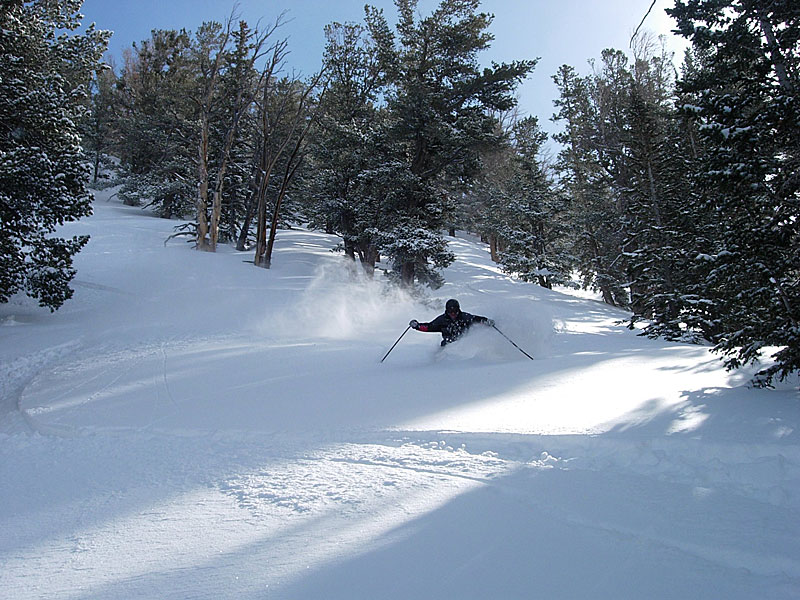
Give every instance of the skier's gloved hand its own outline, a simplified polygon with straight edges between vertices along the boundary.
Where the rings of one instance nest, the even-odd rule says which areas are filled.
[[[487,319],[485,322],[485,324],[489,327],[494,327],[495,323],[495,321],[491,319]]]
[[[410,327],[416,330],[419,328],[419,322],[416,320],[411,320],[409,324]]]

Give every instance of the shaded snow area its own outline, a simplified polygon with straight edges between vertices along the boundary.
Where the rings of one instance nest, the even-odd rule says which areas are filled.
[[[444,273],[448,284],[422,298],[410,298],[376,281],[364,281],[331,251],[335,238],[301,229],[279,232],[272,270],[255,269],[250,256],[225,247],[215,254],[197,252],[180,239],[167,240],[174,224],[121,205],[98,192],[93,216],[63,230],[93,237],[76,262],[75,297],[54,315],[19,297],[0,308],[0,596],[11,599],[448,599],[800,599],[800,412],[795,380],[772,392],[748,387],[750,372],[727,373],[705,347],[648,340],[618,324],[626,315],[598,302],[550,291],[509,278],[490,262],[487,249],[466,236],[450,239],[458,261]],[[438,335],[409,330],[382,364],[380,360],[413,319],[432,320],[451,296],[459,299],[464,310],[495,319],[499,329],[535,358],[532,362],[493,329],[475,326],[466,338],[440,351]]]

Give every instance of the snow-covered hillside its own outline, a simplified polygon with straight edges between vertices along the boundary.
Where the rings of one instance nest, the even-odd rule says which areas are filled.
[[[76,296],[54,315],[21,298],[0,308],[0,596],[11,599],[387,599],[434,598],[771,599],[800,597],[800,409],[795,381],[774,392],[748,388],[749,372],[727,373],[707,348],[644,339],[616,324],[625,315],[598,302],[549,291],[513,280],[490,263],[486,248],[464,236],[451,241],[459,260],[445,273],[448,284],[420,301],[350,272],[328,236],[300,229],[279,232],[273,270],[260,270],[245,262],[253,257],[227,249],[207,255],[170,236],[173,224],[98,195],[94,216],[64,229],[69,233],[89,233],[93,239],[77,259]],[[475,328],[466,338],[440,352],[438,336],[409,330],[383,364],[380,360],[413,318],[431,320],[450,296],[460,299],[463,310],[494,318],[499,329],[536,358],[532,362],[491,328]]]

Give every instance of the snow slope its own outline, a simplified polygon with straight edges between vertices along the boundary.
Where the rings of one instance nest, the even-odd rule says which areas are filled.
[[[89,233],[93,239],[78,258],[75,298],[54,315],[19,297],[0,309],[0,596],[15,599],[168,599],[649,598],[800,598],[800,413],[797,389],[757,390],[747,387],[748,373],[726,373],[706,348],[645,339],[616,324],[625,315],[598,302],[548,291],[500,274],[483,246],[464,236],[451,241],[459,260],[445,273],[448,283],[425,299],[412,299],[349,271],[328,236],[300,229],[279,232],[273,270],[255,270],[246,255],[224,247],[217,254],[197,253],[179,239],[164,243],[174,224],[119,204],[98,192],[94,216],[65,228],[67,233]],[[409,331],[383,364],[379,361],[412,319],[431,320],[449,297],[457,297],[466,311],[493,317],[498,327],[537,360],[530,361],[492,329],[474,329],[467,338],[440,352],[436,335]]]

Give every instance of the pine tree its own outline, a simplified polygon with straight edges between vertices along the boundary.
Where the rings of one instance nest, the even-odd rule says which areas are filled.
[[[697,340],[697,324],[705,334],[709,331],[703,320],[694,317],[695,310],[705,303],[695,286],[698,256],[709,248],[700,234],[706,222],[698,212],[690,174],[694,153],[674,104],[674,85],[670,58],[662,48],[659,54],[647,39],[638,39],[632,63],[623,52],[605,49],[600,68],[589,77],[578,78],[572,69],[564,66],[556,79],[562,93],[558,118],[567,121],[567,130],[557,138],[567,146],[560,156],[565,191],[572,196],[570,220],[584,279],[603,291],[605,301],[632,309],[631,325],[644,320],[646,335]]]
[[[726,355],[728,367],[736,367],[759,358],[771,346],[775,362],[761,372],[765,385],[800,368],[800,171],[800,6],[790,0],[699,0],[688,2],[678,0],[671,12],[682,34],[692,40],[698,65],[681,80],[682,92],[693,96],[693,103],[682,106],[698,123],[705,154],[701,169],[697,173],[697,183],[706,213],[717,222],[713,250],[707,253],[703,287],[708,300],[714,303],[717,349]]]
[[[619,203],[613,186],[613,166],[610,137],[610,121],[607,116],[608,93],[601,94],[597,78],[579,76],[573,67],[563,65],[553,78],[560,91],[560,98],[554,102],[559,110],[553,118],[565,121],[565,130],[554,137],[563,147],[557,162],[563,192],[569,199],[568,219],[574,257],[585,287],[599,291],[606,303],[617,306],[629,307],[630,297],[627,288],[627,260],[622,250],[624,235]]]
[[[101,167],[110,165],[109,154],[114,151],[115,139],[115,97],[114,88],[116,81],[116,76],[111,66],[106,65],[104,69],[97,72],[91,86],[91,95],[87,114],[81,121],[80,126],[84,150],[93,167],[92,182],[96,183],[101,176]]]
[[[152,30],[150,38],[141,42],[125,53],[122,71],[116,84],[118,109],[116,127],[120,141],[117,151],[127,178],[118,195],[129,205],[152,205],[157,213],[166,218],[190,216],[195,208],[196,190],[196,148],[193,143],[193,123],[197,121],[194,108],[188,101],[196,78],[189,55],[191,40],[186,31]]]
[[[479,165],[479,147],[497,142],[495,120],[490,113],[509,109],[516,103],[512,93],[516,86],[533,68],[534,61],[522,61],[480,69],[477,61],[478,53],[489,46],[492,36],[486,31],[493,19],[490,15],[478,12],[479,0],[443,0],[431,16],[416,20],[417,0],[396,0],[399,17],[396,39],[379,11],[369,9],[367,22],[387,73],[389,84],[385,94],[388,114],[381,144],[389,153],[383,168],[374,172],[371,185],[380,189],[385,199],[381,213],[384,220],[379,227],[382,251],[392,259],[395,277],[407,287],[417,281],[435,286],[441,284],[439,269],[453,261],[441,233],[450,219],[449,214],[455,207],[455,195],[464,183],[476,175]]]
[[[23,291],[54,311],[73,295],[69,283],[74,276],[73,257],[89,241],[86,236],[65,239],[53,235],[58,225],[91,214],[90,196],[86,188],[88,173],[83,163],[78,124],[84,113],[92,74],[97,70],[110,33],[98,31],[91,26],[82,34],[69,34],[80,26],[80,0],[35,0],[31,2],[3,2],[0,6],[0,159],[0,302],[7,302],[14,293]]]
[[[227,63],[220,76],[220,95],[225,101],[220,104],[220,116],[215,119],[213,140],[214,156],[211,166],[213,196],[217,201],[218,218],[217,232],[218,240],[227,242],[235,240],[247,210],[247,204],[252,188],[251,179],[255,141],[256,121],[253,106],[259,91],[260,74],[255,64],[270,50],[264,47],[281,22],[268,29],[251,29],[246,22],[241,21],[233,36],[232,49],[226,56]]]
[[[224,24],[213,22],[204,23],[196,33],[192,45],[192,61],[197,73],[193,97],[198,117],[196,130],[197,148],[197,248],[215,251],[220,234],[228,173],[236,142],[240,140],[240,127],[242,120],[250,109],[258,92],[256,62],[260,58],[266,41],[277,26],[265,31],[253,30],[242,20],[234,30],[234,19],[232,14]],[[228,224],[230,230],[234,225]]]
[[[507,272],[515,274],[525,281],[534,281],[547,288],[568,282],[573,266],[564,225],[564,198],[557,190],[540,155],[548,135],[541,130],[535,117],[528,117],[517,121],[511,127],[511,139],[507,146],[484,158],[486,171],[480,184],[475,188],[482,197],[478,220],[478,230],[494,241],[496,258]]]
[[[684,322],[687,312],[691,313],[694,303],[685,291],[691,285],[692,263],[700,251],[698,238],[703,222],[695,209],[697,200],[692,194],[690,177],[691,163],[687,141],[681,132],[679,118],[674,106],[674,79],[670,56],[662,49],[660,53],[654,52],[646,40],[637,50],[628,81],[625,115],[626,127],[621,139],[626,149],[621,162],[625,175],[618,188],[625,207],[624,221],[626,238],[623,243],[627,258],[634,314],[631,327],[639,320],[646,321],[645,334],[653,336],[662,336],[672,339],[697,340],[698,334]]]
[[[321,102],[319,122],[312,139],[306,191],[313,206],[309,212],[312,225],[342,237],[344,253],[354,261],[357,256],[367,275],[373,273],[378,257],[378,240],[374,233],[378,223],[380,197],[372,194],[366,175],[384,158],[375,144],[379,120],[378,97],[384,82],[374,43],[364,25],[332,23],[326,27],[327,44],[324,57],[327,83]]]

